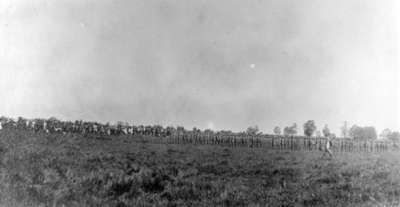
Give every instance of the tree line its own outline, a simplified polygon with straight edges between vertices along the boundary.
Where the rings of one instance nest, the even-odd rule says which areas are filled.
[[[371,126],[359,126],[355,124],[348,128],[348,123],[344,122],[343,126],[340,128],[341,132],[341,138],[348,138],[360,141],[370,141],[378,139],[378,135],[375,127]],[[326,123],[322,129],[322,133],[318,130],[314,120],[309,120],[303,124],[303,132],[305,136],[310,137],[315,135],[317,137],[326,137],[335,138],[336,134],[331,132],[327,124]],[[298,135],[298,127],[296,123],[294,123],[290,126],[283,127],[283,133],[279,126],[274,126],[273,132],[275,135],[292,136]],[[380,133],[379,138],[386,139],[395,142],[400,142],[400,133],[397,131],[393,131],[387,128]],[[248,127],[251,128],[254,130],[254,127]]]

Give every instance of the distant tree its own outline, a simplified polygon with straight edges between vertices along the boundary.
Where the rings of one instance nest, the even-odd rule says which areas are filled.
[[[298,124],[294,123],[293,124],[291,127],[292,135],[296,135],[297,133],[297,125]]]
[[[353,139],[362,140],[372,140],[377,139],[377,133],[374,127],[370,126],[364,127],[356,126],[358,125],[354,125],[350,128],[349,133],[349,134]]]
[[[290,131],[289,127],[285,126],[287,127],[284,127],[283,134],[285,136],[289,136],[290,135]]]
[[[295,122],[293,125],[289,127],[285,127],[284,130],[284,135],[287,136],[292,136],[297,134],[297,125]]]
[[[376,140],[377,138],[377,133],[375,127],[371,126],[366,126],[368,127],[363,127],[364,139],[371,140]]]
[[[388,137],[388,139],[396,143],[398,143],[400,140],[400,133],[396,131],[393,132],[392,131]]]
[[[234,133],[230,130],[221,130],[217,132],[217,134],[226,135],[231,135]]]
[[[317,130],[316,133],[315,131],[316,137],[321,137],[322,134],[321,131]]]
[[[309,136],[307,137],[311,137],[314,133],[317,128],[315,124],[314,120],[310,120],[306,122],[306,124],[305,122],[303,126],[304,130],[304,135]]]
[[[363,131],[362,127],[359,126],[355,124],[350,128],[349,133],[350,137],[352,137],[354,139],[361,139],[363,136]]]
[[[59,121],[59,119],[53,116],[47,119],[50,121]]]
[[[322,132],[323,132],[324,137],[329,137],[330,133],[331,135],[330,129],[329,129],[327,124],[325,124],[325,125]]]
[[[384,139],[388,139],[391,134],[392,133],[390,129],[387,128],[383,130],[379,136],[380,138]]]
[[[276,126],[273,131],[275,133],[273,134],[280,135],[281,133],[281,128],[278,126]]]
[[[346,120],[341,128],[341,136],[345,138],[346,138],[350,135],[349,134],[348,124]]]
[[[253,136],[261,134],[257,125],[253,126],[251,126],[247,128],[246,133],[247,134]]]

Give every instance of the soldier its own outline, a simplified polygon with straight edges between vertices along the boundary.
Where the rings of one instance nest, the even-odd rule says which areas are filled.
[[[323,153],[322,158],[325,157],[326,154],[328,154],[331,159],[333,156],[331,149],[332,145],[332,138],[330,137],[325,138],[327,139],[325,145],[324,150],[323,148]]]
[[[111,129],[108,127],[107,126],[106,131],[107,135],[110,136],[111,134]]]
[[[44,132],[49,133],[48,126],[48,124],[46,120],[44,120],[43,124],[43,128]]]
[[[98,124],[96,123],[94,123],[92,127],[93,128],[93,132],[97,134],[98,132]]]

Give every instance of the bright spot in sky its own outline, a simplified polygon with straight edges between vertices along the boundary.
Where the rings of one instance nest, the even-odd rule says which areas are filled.
[[[250,64],[250,68],[254,69],[255,68],[255,64]]]
[[[207,128],[208,129],[209,129],[213,130],[214,128],[214,123],[210,121],[209,123],[208,121]]]

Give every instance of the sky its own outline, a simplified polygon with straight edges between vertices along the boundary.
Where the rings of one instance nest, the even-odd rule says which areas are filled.
[[[155,124],[243,131],[249,126],[256,125],[264,132],[271,134],[274,126],[284,127],[296,122],[300,128],[308,120],[314,120],[320,130],[326,124],[337,134],[344,121],[363,126],[375,126],[379,132],[385,128],[400,130],[400,40],[400,7],[396,0],[339,0],[331,1],[309,0],[220,0],[216,1],[202,0],[78,0],[37,1],[23,0],[1,0],[0,8],[0,114],[13,117],[46,118],[53,116],[65,120],[81,119],[106,122],[125,121],[135,124]]]

